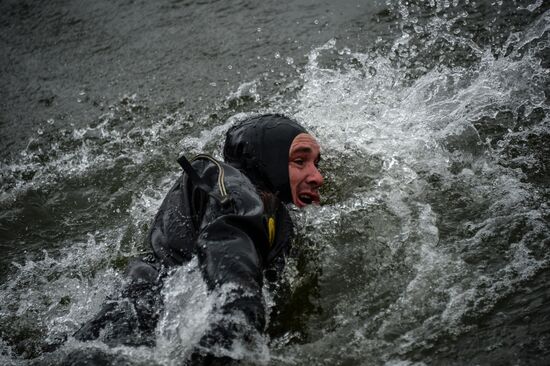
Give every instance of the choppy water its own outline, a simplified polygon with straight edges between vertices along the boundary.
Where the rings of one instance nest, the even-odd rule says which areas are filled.
[[[207,295],[194,261],[172,273],[163,294],[166,308],[162,314],[155,348],[108,347],[100,342],[82,343],[69,339],[58,351],[44,352],[53,343],[77,330],[124,281],[122,274],[128,260],[147,250],[143,242],[150,222],[168,188],[179,173],[175,158],[180,153],[209,152],[219,156],[223,135],[232,122],[252,112],[275,111],[292,115],[314,132],[323,147],[324,206],[293,212],[299,228],[295,255],[286,268],[285,299],[266,291],[266,303],[272,310],[268,335],[254,351],[238,345],[231,352],[251,364],[296,365],[419,365],[444,364],[547,365],[550,361],[550,208],[549,87],[550,13],[548,1],[429,0],[425,1],[324,2],[302,1],[285,3],[164,1],[158,2],[99,3],[6,1],[1,4],[2,83],[0,189],[0,363],[5,364],[55,364],[69,352],[96,347],[133,364],[179,364],[210,321],[218,319],[212,310],[220,294]]]

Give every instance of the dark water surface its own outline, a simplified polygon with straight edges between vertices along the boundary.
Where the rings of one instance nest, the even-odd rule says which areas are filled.
[[[545,365],[550,363],[550,110],[550,2],[538,0],[314,1],[10,1],[0,3],[0,364],[56,364],[68,353],[99,348],[121,363],[175,365],[184,360],[209,321],[216,299],[206,293],[194,261],[172,274],[163,293],[165,304],[154,347],[108,347],[101,342],[81,343],[69,338],[123,283],[123,272],[129,259],[147,251],[144,241],[150,222],[167,190],[179,173],[175,158],[181,153],[208,152],[218,156],[225,131],[234,121],[256,112],[283,112],[295,117],[316,134],[323,148],[325,176],[324,206],[293,212],[299,228],[295,254],[285,270],[288,299],[271,318],[264,348],[250,351],[237,344],[230,352],[248,364],[293,365]],[[68,335],[68,341],[54,352],[44,352]],[[273,308],[273,295],[266,293],[266,307]]]

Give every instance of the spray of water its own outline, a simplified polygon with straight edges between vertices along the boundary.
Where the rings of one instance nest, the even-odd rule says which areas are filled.
[[[293,212],[298,231],[297,256],[290,259],[284,273],[290,300],[309,288],[312,297],[286,305],[300,322],[292,331],[266,339],[259,337],[256,351],[238,342],[230,349],[216,351],[251,363],[292,364],[370,364],[409,365],[441,342],[476,329],[476,322],[549,266],[548,150],[543,148],[550,131],[546,91],[550,75],[541,57],[549,48],[550,12],[542,13],[527,28],[507,34],[496,47],[486,47],[467,26],[469,1],[433,1],[428,2],[429,15],[404,2],[394,3],[401,33],[393,42],[376,52],[356,52],[333,40],[311,51],[299,81],[285,87],[289,97],[258,95],[258,81],[243,84],[222,103],[224,108],[242,107],[247,99],[262,100],[268,111],[283,111],[296,117],[316,135],[322,146],[327,184],[323,194],[326,205]],[[62,183],[92,178],[128,176],[116,185],[135,190],[118,201],[107,200],[100,212],[120,209],[119,222],[105,224],[81,238],[62,238],[55,254],[46,252],[12,264],[13,272],[0,288],[1,363],[22,364],[35,357],[58,359],[69,352],[94,347],[139,363],[170,365],[190,354],[207,327],[225,318],[215,312],[227,293],[207,293],[195,260],[169,274],[163,293],[164,306],[154,348],[108,347],[100,342],[84,344],[69,338],[78,326],[95,314],[104,300],[123,286],[122,272],[128,258],[141,254],[147,225],[177,174],[165,158],[177,150],[191,154],[206,151],[218,156],[226,128],[246,114],[237,114],[226,123],[212,124],[208,116],[196,121],[177,112],[138,126],[123,118],[147,116],[139,102],[130,96],[114,106],[96,125],[72,131],[57,131],[45,125],[16,160],[2,163],[0,205],[8,210],[16,209],[18,197]],[[58,355],[43,355],[44,346],[68,336]],[[527,13],[538,9],[543,5],[539,0],[525,7]],[[267,310],[279,306],[268,292]],[[281,312],[269,314],[274,324]]]
[[[475,320],[492,311],[497,303],[511,294],[550,264],[546,249],[549,237],[547,194],[537,183],[545,169],[536,141],[549,135],[548,105],[544,90],[548,82],[548,71],[541,65],[539,51],[548,46],[549,13],[545,13],[526,30],[511,35],[499,55],[475,48],[478,60],[467,67],[437,67],[411,81],[406,77],[410,69],[403,69],[389,58],[375,54],[355,53],[338,49],[334,40],[311,52],[302,90],[294,106],[297,117],[314,130],[323,147],[331,182],[326,192],[333,204],[302,213],[303,235],[316,245],[321,256],[318,305],[323,310],[309,322],[309,342],[282,351],[297,355],[305,363],[331,364],[345,360],[363,360],[367,364],[385,359],[390,364],[408,363],[407,356],[420,349],[430,349],[441,338],[452,337],[475,328]],[[351,56],[354,62],[343,68],[320,66],[324,56],[327,64],[335,53]],[[510,150],[517,150],[519,142],[523,150],[510,162]],[[394,43],[395,49],[403,44],[403,37]]]

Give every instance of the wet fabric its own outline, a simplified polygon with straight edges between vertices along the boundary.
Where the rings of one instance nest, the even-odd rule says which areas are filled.
[[[291,202],[288,172],[288,153],[294,137],[306,131],[294,121],[286,117],[274,114],[249,118],[228,130],[224,151],[226,163],[221,163],[206,155],[199,155],[190,163],[185,159],[178,160],[185,171],[168,192],[153,221],[148,237],[152,252],[150,256],[130,263],[127,273],[129,282],[120,296],[106,302],[97,316],[83,325],[74,337],[80,340],[100,339],[108,345],[153,345],[155,341],[155,328],[163,308],[161,292],[164,278],[171,267],[181,265],[197,257],[204,279],[210,292],[229,284],[229,294],[219,310],[227,320],[219,324],[213,324],[200,341],[190,359],[193,364],[227,360],[210,355],[208,350],[213,347],[229,348],[235,339],[251,339],[256,334],[264,334],[266,318],[262,295],[264,277],[270,284],[276,283],[285,263],[293,233],[293,225],[284,203]],[[244,325],[231,321],[244,316]]]
[[[133,262],[128,269],[129,284],[121,296],[106,303],[98,315],[82,327],[74,336],[80,340],[100,339],[110,345],[154,345],[156,323],[162,310],[161,291],[164,276],[169,268],[189,261],[193,256],[197,256],[205,280],[210,291],[226,284],[237,284],[220,310],[230,318],[232,314],[243,314],[248,325],[246,329],[233,324],[213,325],[198,345],[204,350],[214,346],[229,347],[232,339],[249,337],[245,333],[253,330],[262,334],[265,328],[265,312],[262,296],[263,276],[274,282],[284,265],[284,257],[288,254],[293,230],[291,219],[285,206],[273,194],[260,195],[256,187],[243,173],[232,166],[206,159],[197,159],[191,164],[203,182],[213,190],[220,190],[219,176],[222,172],[223,184],[231,199],[230,205],[222,204],[219,199],[196,186],[187,174],[183,174],[168,192],[155,217],[148,237],[153,253],[152,257]],[[266,220],[266,200],[274,209],[273,215],[277,223],[274,243],[269,242]],[[192,355],[193,359],[203,360],[212,356],[200,353]]]

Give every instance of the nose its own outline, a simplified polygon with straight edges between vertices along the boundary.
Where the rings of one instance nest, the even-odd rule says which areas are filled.
[[[322,186],[324,182],[324,179],[317,167],[313,164],[309,168],[306,180],[307,183],[317,188]]]

